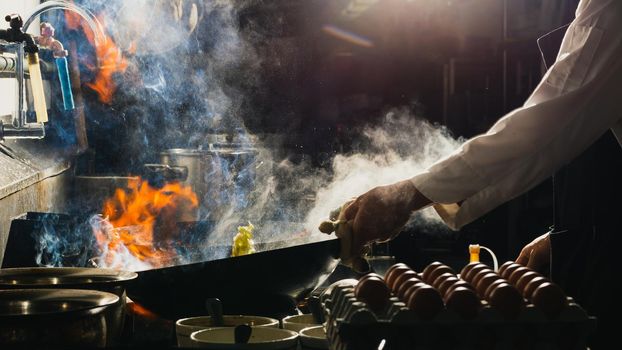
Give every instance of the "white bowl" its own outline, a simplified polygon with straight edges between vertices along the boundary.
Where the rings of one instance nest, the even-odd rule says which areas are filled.
[[[299,333],[301,346],[303,350],[310,349],[329,349],[329,345],[325,330],[323,325],[318,326],[303,328]]]
[[[298,332],[305,328],[309,327],[318,326],[319,324],[315,320],[312,314],[302,314],[298,315],[292,315],[282,318],[282,328]]]
[[[190,335],[194,332],[208,328],[214,327],[210,316],[199,316],[197,317],[184,318],[176,321],[176,331],[177,343],[179,347],[188,347],[193,345],[193,343],[190,339]],[[223,317],[224,327],[234,327],[243,324],[247,324],[256,327],[264,327],[279,328],[279,321],[273,318],[258,316],[236,315],[224,315]]]
[[[192,347],[223,350],[227,349],[246,350],[297,350],[299,333],[290,330],[266,327],[254,327],[247,343],[241,344],[236,344],[234,337],[234,327],[219,327],[217,328],[210,328],[194,332],[191,334],[190,338],[193,343]]]

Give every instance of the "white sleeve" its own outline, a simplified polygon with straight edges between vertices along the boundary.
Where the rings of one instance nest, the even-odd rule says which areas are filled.
[[[501,118],[487,133],[470,139],[452,154],[436,163],[425,171],[411,179],[417,189],[436,204],[435,208],[447,225],[454,229],[458,229],[507,201],[533,188],[586,149],[618,121],[622,115],[622,0],[583,0],[579,5],[576,17],[567,30],[557,59],[524,105]]]

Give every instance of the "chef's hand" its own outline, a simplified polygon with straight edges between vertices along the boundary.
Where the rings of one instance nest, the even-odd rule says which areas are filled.
[[[333,221],[324,221],[319,228],[321,232],[328,233],[335,232],[337,236],[341,238],[341,259],[343,263],[358,271],[362,271],[365,267],[366,263],[362,257],[367,249],[369,243],[386,241],[398,234],[407,222],[413,212],[431,204],[431,201],[421,194],[409,180],[405,180],[389,185],[376,187],[361,195],[347,202],[338,210],[332,213],[330,219]]]
[[[539,271],[550,262],[550,251],[551,247],[550,242],[550,237],[549,232],[538,237],[524,247],[521,251],[515,262],[528,267],[534,270]]]
[[[353,241],[353,249],[359,249],[368,243],[388,241],[397,235],[408,221],[412,213],[431,203],[432,202],[417,190],[411,181],[405,180],[393,184],[376,187],[358,197],[345,208],[345,220],[352,221]]]

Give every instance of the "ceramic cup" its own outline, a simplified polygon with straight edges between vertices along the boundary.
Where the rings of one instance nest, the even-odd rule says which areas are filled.
[[[232,349],[241,350],[296,350],[298,346],[298,333],[290,330],[266,327],[253,327],[247,343],[236,343],[234,333],[236,328],[232,327],[219,327],[217,328],[209,328],[191,333],[190,339],[192,343],[191,347],[224,350]]]
[[[315,320],[312,314],[302,314],[298,315],[293,315],[282,318],[282,328],[285,329],[292,330],[298,332],[303,329],[308,327],[317,326],[319,325]]]
[[[208,328],[214,327],[210,316],[199,316],[197,317],[184,318],[176,321],[176,331],[177,343],[179,347],[189,347],[193,345],[193,343],[190,339],[190,335],[194,332]],[[237,315],[223,315],[223,327],[234,327],[243,324],[247,324],[256,327],[262,327],[279,328],[279,320],[272,318],[259,316]]]

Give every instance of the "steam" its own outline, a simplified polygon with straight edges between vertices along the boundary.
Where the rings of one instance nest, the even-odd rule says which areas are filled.
[[[385,185],[410,178],[453,151],[461,144],[461,140],[453,138],[446,128],[433,125],[425,120],[414,116],[412,112],[405,108],[393,110],[387,113],[381,125],[376,127],[368,127],[363,130],[363,141],[355,153],[344,155],[337,155],[332,162],[332,179],[318,189],[315,204],[304,221],[309,229],[314,228],[333,210],[338,208],[346,201],[380,185]],[[433,209],[427,209],[418,215],[425,225],[439,223],[440,219]]]

